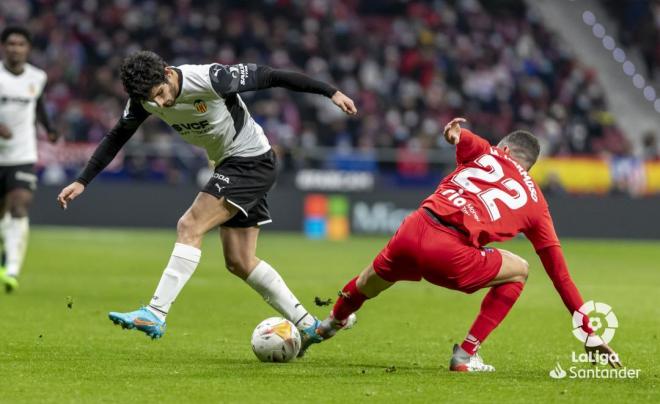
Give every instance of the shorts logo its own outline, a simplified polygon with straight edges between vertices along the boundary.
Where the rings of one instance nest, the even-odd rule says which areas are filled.
[[[588,301],[581,306],[578,310],[573,313],[573,335],[579,340],[583,342],[589,347],[600,346],[603,342],[608,343],[612,340],[618,325],[618,320],[610,305],[600,302]],[[596,335],[590,336],[582,329],[584,315],[589,317],[589,325]],[[601,332],[598,331],[604,328]]]
[[[214,173],[212,177],[214,179],[225,182],[227,184],[231,183],[230,182],[230,178],[222,174],[218,173]]]
[[[33,191],[36,189],[37,177],[35,174],[27,172],[17,171],[15,174],[15,178],[16,180],[28,183],[29,189]]]
[[[225,187],[221,187],[218,183],[214,183],[215,187],[217,188],[219,193],[223,191],[221,190]]]
[[[207,112],[207,107],[206,103],[202,100],[198,100],[195,100],[193,106],[194,104],[195,109],[200,113],[204,113]]]

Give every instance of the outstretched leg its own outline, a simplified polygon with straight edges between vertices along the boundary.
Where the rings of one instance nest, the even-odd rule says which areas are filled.
[[[495,369],[491,366],[484,364],[476,353],[480,345],[488,336],[504,319],[520,295],[528,276],[528,263],[520,257],[505,250],[499,250],[502,256],[502,265],[498,275],[486,286],[491,286],[491,290],[484,297],[479,314],[471,327],[467,336],[460,346],[455,346],[450,366],[450,370],[463,371],[491,371]]]
[[[350,315],[358,311],[366,300],[376,297],[380,293],[394,284],[381,278],[375,271],[372,265],[370,265],[362,271],[360,275],[354,278],[346,284],[342,290],[340,295],[332,310],[330,316],[323,321],[317,332],[323,339],[327,339],[335,335],[337,331],[345,327]]]
[[[131,329],[135,328],[146,333],[151,338],[160,338],[164,333],[166,328],[165,319],[173,303],[196,269],[201,257],[201,245],[204,234],[213,228],[225,222],[235,215],[237,210],[234,206],[226,202],[224,198],[219,199],[206,193],[199,193],[192,205],[179,220],[177,226],[177,240],[170,258],[149,305],[132,312],[125,313],[113,312],[109,313],[110,320],[124,328]]]

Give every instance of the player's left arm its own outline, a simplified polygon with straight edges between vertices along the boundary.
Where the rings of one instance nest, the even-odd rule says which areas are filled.
[[[46,111],[44,97],[43,92],[36,102],[36,116],[37,120],[43,127],[46,131],[48,139],[51,143],[55,143],[59,138],[59,134],[51,123],[51,122]]]
[[[567,264],[557,237],[549,211],[546,206],[544,213],[525,234],[534,246],[545,270],[566,307],[572,316],[576,311],[582,313],[582,329],[590,334],[594,333],[589,324],[589,319],[586,313],[580,312],[580,308],[584,303],[583,299],[569,272]],[[608,345],[604,343],[596,347],[584,347],[588,350],[593,350],[600,353],[612,354],[614,352]],[[620,361],[613,361],[609,364],[614,367],[621,366]]]
[[[549,210],[543,198],[541,198],[538,209],[542,209],[544,212],[531,219],[530,226],[523,232],[533,245],[545,269],[553,284],[571,315],[582,306],[583,300],[570,275],[553,223]]]
[[[537,252],[548,275],[552,281],[554,286],[571,314],[579,310],[584,302],[576,286],[571,277],[560,246],[554,245],[538,250]],[[592,347],[585,345],[586,351],[592,351],[598,354],[606,354],[609,362],[612,367],[622,367],[621,363],[613,350],[602,340],[602,344]],[[589,324],[589,319],[586,313],[579,312],[582,314],[582,329],[589,334],[594,334]]]
[[[210,69],[211,82],[216,92],[222,96],[229,94],[277,87],[281,87],[294,91],[323,95],[329,98],[344,112],[354,116],[357,112],[353,100],[331,85],[315,79],[301,73],[273,68],[265,65],[247,64],[227,65],[213,64]]]

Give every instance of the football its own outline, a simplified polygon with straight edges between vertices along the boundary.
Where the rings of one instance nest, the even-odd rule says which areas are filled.
[[[301,343],[300,333],[293,323],[281,317],[272,317],[264,320],[256,326],[253,332],[251,341],[253,351],[259,360],[263,362],[288,362],[296,357],[300,349]]]

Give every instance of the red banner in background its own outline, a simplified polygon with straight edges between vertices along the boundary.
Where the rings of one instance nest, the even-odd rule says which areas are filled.
[[[61,166],[67,168],[81,168],[86,164],[96,148],[98,144],[83,142],[70,143],[60,142],[55,144],[45,141],[38,141],[38,157],[37,168],[53,165]],[[117,171],[123,168],[124,152],[120,151],[113,161],[108,166],[105,170],[110,171]]]

